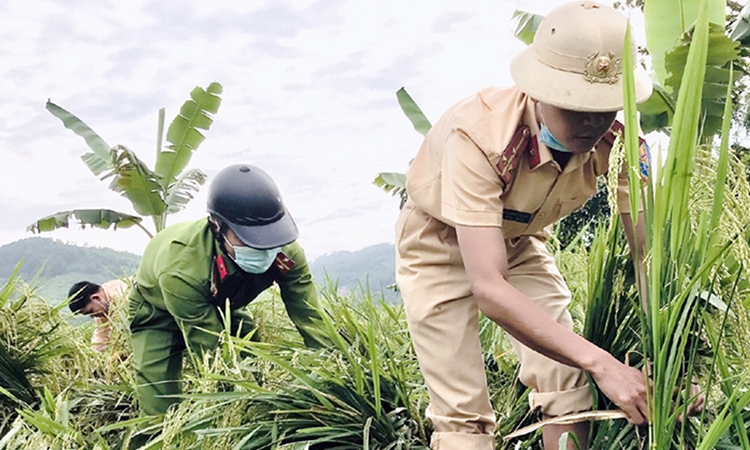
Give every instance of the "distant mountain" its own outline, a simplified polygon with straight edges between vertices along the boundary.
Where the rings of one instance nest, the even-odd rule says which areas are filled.
[[[0,247],[0,287],[5,283],[18,263],[22,261],[18,277],[30,284],[37,276],[37,292],[50,303],[56,304],[64,300],[72,283],[83,280],[99,283],[115,278],[135,274],[140,260],[140,255],[96,247],[83,247],[64,243],[50,238],[33,237],[14,242]],[[395,283],[394,267],[395,259],[393,244],[383,243],[352,252],[342,251],[322,256],[311,262],[311,270],[318,284],[323,286],[327,276],[338,283],[339,292],[347,292],[367,286],[374,295],[383,294],[388,302],[398,301],[400,296],[386,287]]]
[[[47,238],[33,237],[14,242],[0,247],[0,282],[5,283],[13,272],[16,266],[20,261],[19,278],[30,284],[37,276],[38,283],[34,283],[40,296],[55,305],[65,299],[69,288],[77,281],[86,280],[96,283],[101,283],[111,279],[134,274],[140,262],[140,256],[107,248],[77,246]]]
[[[311,270],[318,284],[323,286],[327,276],[338,283],[339,290],[345,292],[360,288],[364,289],[369,286],[370,291],[374,294],[383,293],[386,300],[390,302],[399,301],[399,295],[386,287],[395,284],[395,252],[393,244],[383,243],[364,248],[356,251],[339,251],[315,259],[311,264]]]

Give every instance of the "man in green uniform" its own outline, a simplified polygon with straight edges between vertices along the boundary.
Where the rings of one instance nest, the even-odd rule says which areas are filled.
[[[156,235],[146,247],[130,298],[129,311],[137,394],[142,414],[153,415],[166,413],[170,405],[179,401],[183,353],[185,349],[200,358],[203,353],[216,347],[219,339],[217,335],[224,327],[223,312],[228,302],[230,308],[232,332],[246,336],[254,330],[252,319],[243,308],[276,282],[288,313],[308,346],[321,346],[314,335],[315,322],[320,319],[317,310],[317,294],[303,250],[297,242],[298,231],[272,179],[262,170],[254,166],[239,164],[227,167],[218,173],[210,186],[208,202],[209,217],[193,222],[181,223],[168,227]]]

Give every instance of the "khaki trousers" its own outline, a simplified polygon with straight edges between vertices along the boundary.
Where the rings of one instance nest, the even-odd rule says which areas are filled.
[[[434,427],[431,448],[435,450],[494,450],[495,415],[490,402],[479,334],[479,311],[464,269],[454,229],[424,213],[408,201],[401,212],[396,228],[397,281],[403,297],[411,336],[430,397],[426,415]],[[525,236],[507,240],[509,267],[507,281],[539,305],[558,322],[572,329],[572,320],[567,308],[570,301],[570,293],[541,237]],[[591,409],[592,401],[586,377],[582,371],[553,361],[510,338],[521,363],[520,380],[534,390],[529,399],[531,408],[552,416]]]

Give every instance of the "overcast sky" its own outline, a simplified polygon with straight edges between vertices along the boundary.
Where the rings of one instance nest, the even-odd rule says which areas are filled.
[[[434,123],[448,106],[486,86],[510,86],[509,62],[524,46],[512,36],[512,13],[517,9],[545,14],[564,0],[288,0],[159,0],[0,0],[0,241],[0,245],[30,236],[25,227],[45,215],[76,208],[109,208],[133,214],[132,206],[90,173],[79,157],[89,150],[83,141],[44,109],[47,98],[77,115],[111,145],[125,144],[153,169],[158,108],[165,107],[168,125],[193,88],[217,81],[224,86],[222,105],[205,140],[187,167],[202,169],[210,177],[229,164],[242,162],[260,166],[274,178],[301,231],[300,240],[311,259],[338,250],[353,250],[392,240],[399,201],[371,184],[378,171],[404,171],[422,141],[400,110],[394,93],[404,85]],[[101,231],[73,229],[42,234],[63,241],[141,253],[149,238],[139,228]],[[169,216],[168,224],[205,217],[206,185],[184,212]]]

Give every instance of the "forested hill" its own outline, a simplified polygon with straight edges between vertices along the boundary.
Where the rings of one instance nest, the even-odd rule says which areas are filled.
[[[368,286],[373,295],[383,293],[389,302],[397,301],[400,297],[393,291],[386,288],[395,283],[395,256],[393,243],[382,243],[351,252],[347,251],[335,252],[315,259],[311,264],[311,269],[318,284],[323,285],[326,275],[334,281],[338,281],[339,291],[347,291]]]
[[[5,282],[12,273],[16,265],[20,262],[19,278],[29,284],[39,274],[38,293],[52,304],[57,304],[64,299],[70,286],[77,281],[86,280],[97,283],[101,283],[110,279],[135,274],[141,257],[131,253],[117,251],[107,248],[77,246],[47,238],[34,237],[14,242],[0,247],[0,281]]]
[[[19,274],[22,280],[30,283],[39,273],[38,293],[52,304],[57,304],[64,299],[70,286],[77,281],[85,280],[101,283],[110,279],[135,274],[140,260],[140,255],[105,248],[76,246],[47,238],[33,237],[14,242],[0,247],[0,283],[4,284],[18,263],[22,261]],[[386,296],[389,301],[397,300],[397,295],[391,291],[387,291],[384,287],[394,283],[394,252],[392,244],[380,244],[352,252],[337,252],[315,259],[311,264],[311,269],[318,284],[324,285],[326,272],[332,280],[338,280],[339,290],[345,292],[355,289],[359,283],[368,283],[372,292],[386,291]]]

